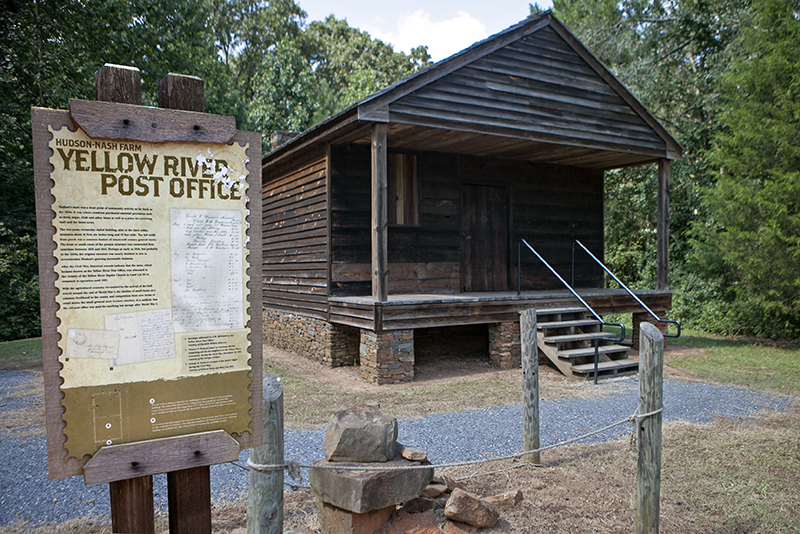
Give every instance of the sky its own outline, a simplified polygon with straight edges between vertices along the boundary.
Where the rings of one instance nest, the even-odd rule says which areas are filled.
[[[346,19],[349,25],[367,32],[373,37],[393,45],[395,50],[406,52],[419,45],[426,45],[434,62],[443,59],[526,18],[530,14],[529,0],[394,0],[296,0],[297,4],[309,14],[306,22],[324,19],[332,13],[339,19]],[[547,9],[552,8],[552,0],[537,0],[540,7]]]

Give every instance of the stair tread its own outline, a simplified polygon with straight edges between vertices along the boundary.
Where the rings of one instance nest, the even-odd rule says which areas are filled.
[[[594,347],[590,347],[586,348],[572,349],[558,351],[558,356],[562,358],[575,358],[594,355]],[[599,354],[609,354],[627,352],[630,347],[614,344],[597,347]]]
[[[561,308],[553,308],[537,309],[536,312],[537,316],[540,315],[549,315],[567,313],[588,313],[588,309],[581,307],[563,307]]]
[[[566,334],[560,335],[546,336],[542,339],[547,343],[563,343],[575,341],[587,341],[602,338],[613,338],[617,337],[613,333],[601,332],[593,332],[589,333]]]
[[[598,362],[598,371],[604,371],[612,369],[625,369],[638,368],[639,360],[625,359],[617,360]],[[576,373],[593,373],[595,364],[591,363],[586,364],[572,365],[571,370]]]
[[[592,319],[578,319],[572,320],[557,321],[537,323],[537,329],[542,330],[561,328],[576,327],[585,326],[600,325],[599,321]]]

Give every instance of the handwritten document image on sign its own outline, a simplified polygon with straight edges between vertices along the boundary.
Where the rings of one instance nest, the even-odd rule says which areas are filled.
[[[119,352],[114,361],[113,365],[121,365],[146,362],[175,357],[175,351],[171,309],[109,315],[105,316],[105,324],[108,331],[118,332],[120,340]]]
[[[242,212],[229,210],[170,209],[170,222],[173,321],[175,333],[236,329],[244,328],[244,299],[242,269],[243,263],[242,249],[243,221]]]

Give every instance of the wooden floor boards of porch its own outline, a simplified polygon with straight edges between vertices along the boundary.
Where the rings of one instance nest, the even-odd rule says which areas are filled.
[[[387,302],[374,303],[371,296],[329,297],[330,322],[377,331],[440,327],[517,321],[519,311],[531,308],[550,308],[580,305],[578,300],[566,290],[525,291],[518,295],[514,292],[477,292],[454,294],[406,294],[390,295]],[[645,311],[635,300],[622,289],[577,289],[578,294],[600,315],[611,313],[632,313]],[[671,291],[635,290],[635,294],[656,313],[671,309]]]

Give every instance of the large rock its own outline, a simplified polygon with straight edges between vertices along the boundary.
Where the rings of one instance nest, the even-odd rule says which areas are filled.
[[[445,516],[452,520],[463,522],[478,528],[493,527],[499,518],[499,512],[490,504],[481,500],[461,489],[456,488],[452,493],[445,506]]]
[[[396,418],[385,415],[380,410],[377,404],[365,404],[346,410],[334,413],[329,420],[324,442],[325,459],[331,462],[385,462],[394,459],[398,428]]]
[[[431,480],[434,468],[419,469],[368,471],[368,465],[349,463],[336,463],[320,460],[313,465],[336,467],[347,466],[362,466],[366,470],[309,469],[309,478],[313,492],[324,502],[345,510],[360,514],[405,502],[418,497]],[[384,467],[419,466],[421,464],[398,457],[379,466]]]

